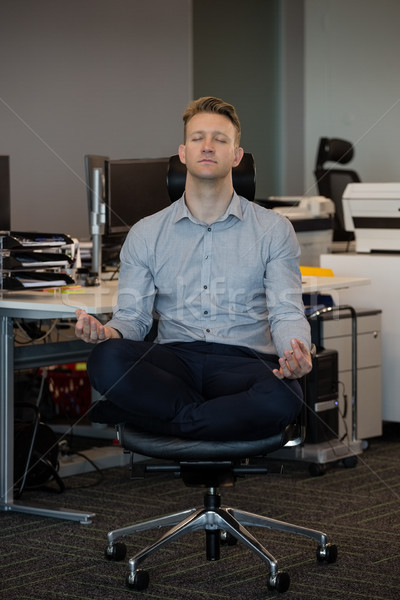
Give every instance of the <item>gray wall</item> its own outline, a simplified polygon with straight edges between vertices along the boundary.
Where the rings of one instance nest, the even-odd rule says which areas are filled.
[[[181,113],[191,97],[206,94],[219,94],[236,105],[243,123],[243,146],[257,156],[257,195],[315,193],[313,171],[319,136],[346,137],[357,144],[354,165],[364,181],[400,180],[400,96],[399,37],[400,7],[398,0],[239,0],[171,0],[1,0],[0,31],[0,153],[11,156],[12,225],[14,229],[61,230],[81,238],[89,237],[83,159],[85,153],[107,154],[114,158],[171,155],[181,141]]]
[[[398,30],[400,19],[400,2],[396,0],[269,0],[217,0],[193,0],[194,26],[193,40],[195,96],[212,93],[232,101],[238,109],[244,130],[243,147],[255,154],[257,169],[257,197],[264,197],[273,194],[317,194],[313,173],[319,137],[342,137],[355,143],[355,156],[352,165],[359,173],[363,181],[400,181],[400,36]]]
[[[297,193],[303,186],[303,0],[249,0],[245,2],[238,0],[194,0],[193,5],[194,28],[193,32],[194,84],[194,96],[217,95],[234,104],[239,114],[243,130],[242,143],[245,150],[254,154],[257,173],[257,185],[256,196],[263,199],[271,195]]]
[[[0,154],[11,155],[11,224],[14,229],[61,231],[83,238],[89,236],[83,158],[86,153],[106,154],[114,158],[166,156],[175,153],[181,140],[181,115],[192,94],[191,57],[191,0],[68,0],[1,0],[0,42]]]
[[[306,182],[305,193],[315,193],[313,171],[319,136],[340,137],[352,141],[355,145],[355,155],[351,165],[365,182],[400,181],[400,2],[396,0],[305,0],[305,145],[306,155],[305,174]]]

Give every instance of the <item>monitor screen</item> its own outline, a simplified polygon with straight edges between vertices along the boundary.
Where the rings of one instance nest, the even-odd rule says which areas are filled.
[[[106,235],[120,235],[128,232],[132,225],[144,217],[155,213],[170,205],[171,201],[168,194],[167,183],[167,174],[169,158],[158,158],[154,159],[138,159],[110,160],[106,162]]]

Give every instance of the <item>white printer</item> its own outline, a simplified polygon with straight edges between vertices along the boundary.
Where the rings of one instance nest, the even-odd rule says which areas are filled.
[[[267,200],[274,206],[273,210],[282,214],[288,218],[292,223],[301,247],[301,264],[303,265],[319,267],[319,255],[329,252],[332,239],[332,216],[335,211],[335,206],[331,199],[321,196],[286,196],[276,197],[272,196]]]
[[[323,218],[330,218],[335,212],[335,206],[331,199],[329,199],[323,196],[270,196],[268,200],[275,204],[273,210],[286,216],[291,220]]]
[[[356,251],[362,253],[377,251],[385,251],[400,252],[400,183],[349,183],[345,189],[342,200],[345,226],[347,231],[354,231],[356,240]]]

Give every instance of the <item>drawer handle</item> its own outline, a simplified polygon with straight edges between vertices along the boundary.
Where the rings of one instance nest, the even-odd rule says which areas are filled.
[[[373,333],[373,337],[376,338],[377,338],[379,334],[377,333],[379,332],[375,331]]]

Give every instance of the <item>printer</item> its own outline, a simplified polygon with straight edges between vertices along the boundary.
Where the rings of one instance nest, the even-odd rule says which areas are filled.
[[[323,196],[270,196],[269,200],[273,206],[274,211],[279,212],[287,217],[291,220],[325,218],[330,218],[335,212],[335,207],[333,201]]]
[[[332,217],[335,212],[335,206],[332,200],[322,196],[284,196],[278,197],[270,196],[268,201],[273,211],[278,212],[286,217],[291,221],[297,236],[301,249],[301,264],[309,266],[319,267],[319,256],[329,252],[332,240]]]
[[[400,183],[349,183],[345,189],[342,200],[344,219],[346,231],[354,231],[356,242],[356,252],[363,253],[385,251],[400,252]]]

